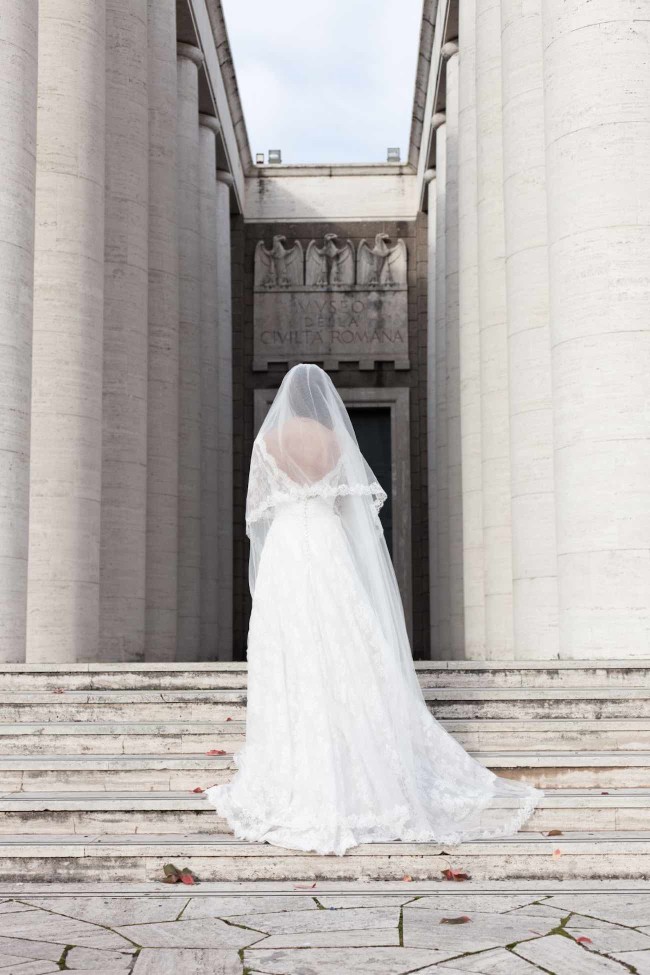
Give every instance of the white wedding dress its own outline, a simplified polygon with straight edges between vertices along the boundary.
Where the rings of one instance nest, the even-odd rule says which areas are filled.
[[[240,839],[324,854],[342,854],[359,843],[378,841],[435,841],[447,844],[514,833],[529,816],[544,793],[525,784],[500,778],[472,758],[443,728],[427,709],[410,656],[407,665],[384,635],[380,615],[368,596],[341,514],[349,497],[369,503],[379,539],[379,485],[344,481],[341,462],[321,478],[300,485],[290,478],[258,438],[255,452],[270,487],[263,499],[252,487],[254,463],[249,482],[249,522],[253,525],[264,511],[273,511],[255,567],[254,594],[248,634],[248,683],[246,741],[235,756],[237,770],[230,782],[210,787],[205,794]]]

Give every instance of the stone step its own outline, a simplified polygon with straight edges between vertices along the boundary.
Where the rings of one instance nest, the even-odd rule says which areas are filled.
[[[163,663],[132,663],[6,664],[0,666],[0,690],[50,690],[61,687],[71,690],[145,690],[242,689],[246,688],[247,666],[245,662]],[[422,686],[431,688],[462,687],[485,689],[492,687],[626,687],[650,688],[650,659],[562,661],[415,661],[415,667]]]
[[[0,756],[0,792],[98,791],[102,792],[191,790],[199,786],[203,788],[229,780],[235,769],[232,753],[220,756],[189,754],[69,755],[53,754]],[[611,788],[650,788],[650,752],[627,752],[585,751],[577,753],[545,751],[535,753],[497,751],[474,753],[481,762],[501,775],[525,781],[544,789],[561,788],[582,788],[607,790]]]
[[[240,720],[226,721],[181,721],[160,722],[127,721],[99,723],[90,721],[28,722],[17,724],[0,724],[0,755],[55,753],[68,755],[79,754],[152,753],[179,754],[200,752],[215,748],[236,751],[245,739],[245,722]],[[625,719],[619,718],[587,720],[545,718],[541,719],[510,719],[457,720],[445,719],[441,723],[463,746],[476,752],[493,751],[507,744],[508,751],[574,751],[583,749],[609,751],[650,751],[650,719]]]
[[[15,691],[0,693],[0,712],[5,722],[106,721],[127,720],[137,714],[139,721],[157,721],[245,719],[246,691],[234,689],[215,690],[166,691],[156,690],[127,690],[40,692]],[[432,713],[439,719],[508,719],[515,715],[521,719],[549,717],[559,719],[650,718],[650,688],[498,688],[484,689],[462,688],[424,689],[424,696]]]
[[[120,835],[64,834],[59,836],[7,834],[0,836],[0,882],[20,881],[135,883],[162,878],[162,865],[171,862],[191,868],[203,881],[239,881],[400,880],[405,874],[416,880],[441,880],[441,871],[450,867],[467,872],[475,880],[533,879],[571,881],[602,878],[643,879],[650,873],[650,831],[592,832],[567,832],[561,837],[546,837],[539,834],[518,834],[512,838],[466,843],[456,847],[427,843],[380,843],[359,845],[343,856],[323,856],[256,843],[244,842],[219,834]]]
[[[114,834],[157,833],[207,833],[228,834],[232,832],[228,824],[203,797],[187,791],[82,793],[77,792],[17,793],[0,796],[0,834],[23,833],[53,834],[110,833]],[[521,831],[526,832],[547,831],[560,828],[563,832],[587,830],[642,830],[650,826],[650,789],[616,789],[611,791],[567,789],[549,791]]]

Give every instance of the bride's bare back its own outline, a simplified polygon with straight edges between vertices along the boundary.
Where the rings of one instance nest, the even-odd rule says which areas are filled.
[[[336,436],[328,427],[311,418],[295,416],[286,420],[282,425],[271,430],[264,438],[267,449],[281,469],[298,483],[312,482],[322,479],[335,465],[339,457],[340,449]]]

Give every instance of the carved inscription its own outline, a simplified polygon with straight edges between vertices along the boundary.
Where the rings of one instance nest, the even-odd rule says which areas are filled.
[[[327,234],[322,242],[311,241],[307,248],[304,269],[302,265],[303,250],[299,242],[286,246],[286,238],[277,235],[269,248],[262,240],[256,247],[254,326],[254,369],[266,369],[269,363],[321,358],[329,360],[394,361],[397,367],[408,368],[408,311],[406,278],[407,254],[404,241],[391,242],[386,234],[378,234],[372,242],[362,241],[355,254],[351,240],[342,241],[334,234]]]

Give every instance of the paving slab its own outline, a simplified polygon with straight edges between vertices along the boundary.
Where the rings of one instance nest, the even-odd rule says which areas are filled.
[[[513,951],[519,956],[530,961],[546,971],[559,974],[570,973],[577,975],[624,975],[625,970],[620,963],[590,950],[565,937],[556,935],[525,942],[514,946]]]
[[[182,911],[182,918],[186,920],[191,918],[208,917],[217,917],[222,918],[237,915],[291,911],[297,911],[318,910],[318,905],[313,896],[284,896],[280,895],[238,896],[225,896],[192,896]]]
[[[407,906],[403,910],[403,944],[409,947],[429,947],[461,954],[466,952],[489,949],[525,940],[551,931],[558,924],[554,919],[532,918],[500,914],[488,915],[484,913],[473,915],[460,904],[451,917],[470,916],[470,921],[463,924],[450,924],[443,921],[449,914],[435,910],[412,909]]]
[[[4,975],[50,975],[61,972],[59,967],[52,969],[52,963],[48,961],[38,960],[32,960],[16,956],[5,956],[0,962],[0,972]]]
[[[64,898],[31,898],[26,902],[33,906],[93,923],[114,927],[122,924],[173,921],[178,917],[189,898],[184,903],[149,897],[136,897],[116,898],[100,896],[83,899],[72,897]]]
[[[304,948],[311,948],[324,947],[336,949],[342,948],[390,946],[395,947],[400,945],[399,929],[395,926],[388,929],[342,930],[305,932],[293,934],[281,934],[268,936],[263,943],[265,949]]]
[[[64,946],[50,942],[42,942],[35,939],[25,939],[0,936],[0,958],[9,955],[37,960],[58,961],[63,953]]]
[[[30,905],[22,903],[18,901],[10,900],[0,903],[0,915],[5,914],[13,914],[32,909]]]
[[[343,908],[338,910],[292,911],[277,913],[258,913],[233,916],[230,921],[270,934],[291,934],[321,931],[340,931],[366,929],[380,929],[397,928],[400,917],[400,905],[391,906],[356,908]]]
[[[465,882],[455,893],[415,895],[418,897],[408,902],[409,908],[423,908],[444,913],[448,912],[504,914],[508,912],[515,912],[519,907],[523,913],[528,913],[527,907],[535,908],[536,897],[534,893],[510,894],[495,893],[490,896],[473,893]]]
[[[0,936],[22,939],[21,938],[61,945],[82,945],[88,947],[122,949],[130,947],[128,942],[120,935],[101,926],[41,909],[35,909],[24,912],[0,916]]]
[[[605,954],[611,954],[618,951],[650,950],[650,927],[647,933],[620,926],[602,924],[596,927],[591,926],[589,920],[584,918],[581,924],[576,924],[566,930],[576,939],[587,936],[590,940],[589,949]]]
[[[266,975],[344,975],[405,975],[423,968],[445,959],[444,952],[437,953],[430,949],[380,948],[350,948],[339,950],[313,948],[264,950],[260,949],[247,949],[244,954],[246,967]]]
[[[242,975],[242,963],[236,951],[212,949],[181,949],[173,948],[155,949],[146,948],[140,953],[132,975]]]
[[[482,952],[461,958],[455,958],[450,962],[418,972],[417,975],[467,975],[471,973],[475,975],[540,975],[540,969],[504,948],[499,948]],[[579,975],[579,973],[570,973],[570,975]]]
[[[183,948],[233,948],[237,950],[259,941],[265,936],[260,932],[237,927],[215,918],[197,918],[172,922],[127,925],[119,927],[115,930],[138,946],[162,948],[168,947]]]
[[[650,951],[625,951],[623,952],[615,952],[614,957],[632,968],[636,973],[636,975],[650,975]]]
[[[130,972],[134,958],[135,948],[125,952],[78,947],[73,947],[68,952],[65,959],[67,969],[80,970],[78,969],[97,970],[104,969],[119,972]]]
[[[315,895],[319,904],[328,909],[334,910],[343,908],[368,907],[400,906],[407,903],[412,903],[417,894],[405,894],[401,896],[397,895],[373,896],[368,894],[339,896],[331,895]]]
[[[550,896],[546,903],[550,906],[556,906],[563,910],[574,912],[587,917],[595,917],[600,919],[633,927],[638,927],[647,923],[650,916],[650,893],[641,890],[632,894],[618,893],[594,893],[587,896],[577,893],[565,898],[560,894]]]

